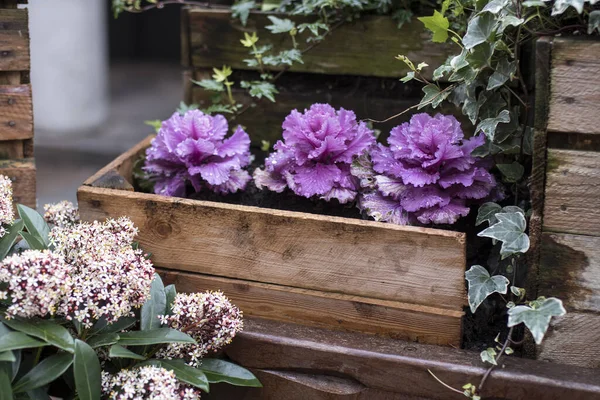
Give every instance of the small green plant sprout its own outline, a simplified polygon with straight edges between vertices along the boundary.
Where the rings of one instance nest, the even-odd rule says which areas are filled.
[[[254,55],[256,62],[258,65],[261,72],[265,70],[262,61],[262,55],[265,50],[261,51],[257,50],[256,44],[259,40],[258,36],[257,36],[256,32],[249,34],[246,32],[244,32],[244,39],[240,40],[243,46],[252,49],[251,54]]]
[[[234,83],[234,82],[228,80],[228,78],[232,73],[231,67],[224,65],[221,69],[213,68],[213,73],[212,77],[215,82],[223,84],[225,86],[230,104],[232,105],[236,104],[232,94],[231,87]]]

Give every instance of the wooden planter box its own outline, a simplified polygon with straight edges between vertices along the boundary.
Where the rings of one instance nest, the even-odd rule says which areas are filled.
[[[538,41],[536,106],[535,155],[533,177],[534,222],[538,250],[535,262],[539,295],[554,296],[563,299],[568,314],[553,321],[551,330],[539,350],[538,358],[582,366],[600,368],[600,246],[600,83],[597,78],[600,73],[600,41],[564,38],[546,38]]]
[[[35,165],[33,157],[33,117],[31,87],[29,74],[30,66],[28,21],[28,9],[17,9],[17,3],[26,3],[26,1],[4,0],[0,2],[0,158],[0,173],[12,179],[13,183],[13,197],[16,203],[21,203],[36,208],[36,192]]]
[[[233,121],[246,127],[253,144],[260,146],[262,139],[274,143],[281,135],[281,124],[292,109],[302,110],[314,103],[329,103],[336,108],[341,107],[355,111],[359,118],[385,119],[418,103],[422,97],[421,85],[407,85],[398,80],[409,71],[404,63],[394,59],[398,54],[405,54],[411,59],[426,62],[431,66],[423,74],[429,77],[435,67],[442,64],[453,50],[451,45],[432,43],[421,22],[414,18],[398,30],[396,22],[389,16],[366,15],[351,23],[344,24],[335,30],[319,44],[303,55],[304,64],[295,64],[276,81],[280,92],[276,97],[276,104],[266,100],[259,101],[256,107],[249,110]],[[239,44],[244,32],[257,32],[260,39],[259,45],[271,43],[275,50],[291,47],[291,40],[288,34],[273,35],[264,27],[271,24],[267,17],[270,13],[252,12],[245,28],[237,19],[233,19],[229,8],[185,8],[182,14],[182,65],[188,69],[184,74],[185,95],[183,100],[189,104],[196,103],[204,107],[210,105],[213,92],[208,92],[190,81],[210,77],[213,67],[230,66],[236,71],[245,71],[246,78],[258,79],[258,75],[241,60],[248,57],[248,49]],[[392,121],[375,126],[385,134],[394,126],[410,118],[408,114]],[[254,101],[242,90],[234,88],[234,97],[245,105]],[[314,21],[317,17],[311,18],[279,15],[299,22]],[[305,34],[301,34],[297,40],[301,49],[305,47]]]
[[[175,282],[180,290],[190,292],[208,289],[221,289],[248,315],[329,328],[365,332],[428,343],[458,346],[461,340],[461,319],[466,301],[464,277],[466,234],[443,230],[399,226],[391,224],[221,203],[167,197],[133,191],[131,171],[134,162],[150,143],[150,137],[89,178],[77,192],[82,219],[91,220],[128,215],[140,229],[139,241],[143,249],[151,253],[156,266],[162,268],[166,281]]]

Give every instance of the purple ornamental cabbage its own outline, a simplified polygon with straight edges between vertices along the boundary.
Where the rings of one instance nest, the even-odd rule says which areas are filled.
[[[364,122],[357,122],[355,113],[341,108],[337,111],[328,104],[314,104],[303,113],[293,110],[286,118],[283,124],[283,141],[278,141],[274,146],[275,151],[266,158],[264,169],[255,169],[254,180],[258,188],[266,187],[271,190],[280,193],[287,187],[298,195],[306,197],[318,196],[328,201],[335,198],[341,203],[346,203],[355,199],[359,188],[358,180],[350,174],[351,161],[376,143],[373,133]]]
[[[353,164],[352,173],[359,179],[364,190],[359,199],[359,208],[377,220],[405,225],[418,221],[424,224],[451,224],[470,212],[465,200],[487,198],[496,186],[496,181],[488,171],[484,161],[471,155],[474,149],[484,144],[483,134],[465,141],[459,122],[452,116],[437,114],[434,118],[424,112],[413,116],[409,122],[393,128],[388,139],[389,148],[380,144],[370,152],[370,160],[365,154]]]
[[[146,160],[144,169],[155,183],[154,192],[163,195],[184,197],[186,193],[186,185],[189,181],[195,190],[199,191],[204,187],[221,194],[231,193],[244,189],[251,178],[247,171],[242,169],[250,164],[250,137],[239,125],[230,138],[225,139],[228,129],[228,124],[224,116],[218,114],[214,116],[207,115],[198,110],[191,110],[182,115],[175,113],[167,120],[163,122],[158,134],[146,152]]]

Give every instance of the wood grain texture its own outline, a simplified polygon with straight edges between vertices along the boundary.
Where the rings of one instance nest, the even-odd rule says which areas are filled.
[[[600,153],[557,149],[548,149],[546,185],[545,196],[543,230],[548,231],[592,235],[600,236],[600,209],[597,204],[600,197]]]
[[[564,303],[568,310],[589,311],[600,312],[600,237],[552,233],[545,232],[543,236],[540,262],[539,295],[546,296],[554,296],[560,298]]]
[[[13,199],[15,204],[18,203],[23,204],[35,209],[37,204],[36,197],[36,169],[33,159],[25,159],[21,160],[0,160],[0,174],[7,176],[13,181]]]
[[[167,197],[157,195],[83,186],[77,192],[82,219],[90,220],[123,215],[129,215],[141,231],[139,241],[143,248],[152,253],[155,264],[166,268],[290,286],[349,294],[460,310],[466,303],[464,284],[465,254],[465,234],[433,229],[397,226],[390,224],[244,206]]]
[[[600,134],[600,82],[597,78],[600,74],[600,40],[582,40],[567,38],[554,38],[552,54],[551,92],[548,127],[549,131],[588,133]]]
[[[28,21],[28,9],[0,9],[0,71],[9,71],[30,70],[29,42]]]
[[[6,141],[0,141],[0,159],[20,159],[25,158],[25,145],[23,141],[19,140],[10,140]]]
[[[330,331],[262,320],[246,318],[244,332],[240,333],[225,352],[234,361],[248,368],[276,371],[295,371],[307,374],[314,373],[324,376],[337,376],[347,381],[357,381],[368,389],[406,396],[390,397],[373,397],[373,399],[464,399],[464,396],[449,391],[434,380],[428,370],[453,387],[459,388],[467,382],[478,382],[486,369],[477,352],[411,343],[396,340],[373,337],[368,338],[361,334]],[[482,398],[525,400],[537,399],[552,400],[600,400],[600,382],[597,371],[584,368],[562,366],[548,362],[506,357],[502,367],[493,371],[482,393]]]
[[[401,62],[393,62],[395,55],[403,54],[414,60],[424,61],[433,67],[426,68],[426,75],[443,63],[452,50],[450,45],[432,43],[429,35],[422,27],[422,23],[414,18],[398,30],[396,22],[389,16],[366,15],[353,22],[345,24],[334,31],[322,42],[303,55],[304,64],[294,64],[289,71],[331,74],[341,74],[386,77],[403,77],[409,69]],[[271,24],[267,17],[272,14],[257,12],[251,13],[247,26],[243,27],[237,19],[232,19],[229,9],[205,9],[195,8],[186,10],[189,14],[187,21],[189,33],[189,42],[184,40],[182,45],[185,52],[189,48],[191,66],[203,68],[228,65],[235,69],[249,69],[242,59],[249,58],[248,49],[239,44],[244,32],[257,31],[261,45],[269,43],[273,45],[276,55],[278,50],[292,47],[291,39],[288,34],[272,35],[264,27]],[[308,46],[305,41],[308,36],[304,33],[297,36],[301,49]],[[313,22],[315,18],[305,18],[301,21]],[[288,18],[302,20],[292,16]]]
[[[0,140],[29,139],[33,137],[33,113],[32,106],[31,87],[28,85],[0,86]]]
[[[436,308],[333,293],[226,278],[178,272],[169,270],[160,270],[165,284],[175,284],[179,292],[196,292],[208,290],[221,290],[243,311],[244,315],[331,329],[361,332],[430,344],[460,346],[462,311],[443,310]]]
[[[539,359],[550,361],[557,363],[589,368],[596,368],[596,373],[598,378],[597,382],[600,382],[600,314],[596,313],[584,313],[576,312],[570,312],[564,316],[553,320],[549,332],[546,336],[539,350]]]

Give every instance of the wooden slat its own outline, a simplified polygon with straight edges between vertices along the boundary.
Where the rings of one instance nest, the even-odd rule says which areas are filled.
[[[453,48],[449,45],[437,44],[430,42],[430,37],[416,18],[399,29],[395,21],[389,16],[366,15],[351,23],[345,24],[334,31],[321,43],[303,55],[304,64],[294,64],[290,71],[332,74],[342,74],[387,77],[400,77],[406,74],[407,68],[402,62],[393,60],[396,55],[403,54],[414,60],[424,61],[432,66],[426,70],[425,74],[431,74],[434,68],[443,63]],[[238,20],[232,20],[230,11],[226,9],[189,9],[189,43],[183,42],[184,50],[189,48],[192,67],[211,67],[229,65],[235,69],[249,69],[242,59],[249,58],[248,49],[239,44],[244,32],[257,31],[260,39],[259,44],[273,43],[275,50],[292,47],[290,35],[272,35],[264,27],[271,24],[267,17],[268,13],[253,12],[249,18],[247,27],[242,27]],[[309,45],[305,44],[306,33],[298,36],[301,49]],[[309,18],[312,23],[316,18]]]
[[[600,153],[568,150],[548,149],[546,185],[543,227],[544,231],[549,231],[593,235],[600,235],[600,208],[597,203],[600,198]]]
[[[546,360],[558,363],[590,368],[596,368],[596,373],[598,378],[597,382],[600,382],[600,314],[594,313],[583,313],[574,311],[569,313],[562,317],[553,321],[552,325],[539,350],[538,358],[542,360]]]
[[[600,134],[600,83],[597,78],[600,74],[600,40],[577,40],[566,38],[556,38],[553,45],[552,56],[551,89],[550,109],[548,127],[550,131]]]
[[[28,9],[0,9],[0,71],[9,71],[30,70],[29,42],[28,21]]]
[[[437,306],[458,310],[465,304],[464,274],[465,264],[465,234],[433,229],[399,226],[374,222],[219,203],[165,197],[157,195],[82,186],[77,193],[82,218],[87,220],[102,219],[111,216],[129,215],[141,231],[139,240],[144,249],[152,253],[155,264],[168,268],[256,281],[412,303]]]
[[[166,284],[175,284],[179,292],[197,292],[207,290],[221,290],[243,311],[244,315],[333,329],[370,333],[400,339],[432,344],[460,346],[462,311],[442,310],[435,308],[319,291],[294,288],[262,283],[165,270],[160,270]]]
[[[25,149],[24,142],[20,140],[11,140],[7,141],[0,141],[0,159],[20,159],[25,158]]]
[[[247,318],[244,330],[225,351],[230,358],[246,367],[265,370],[287,372],[297,371],[305,373],[344,378],[346,382],[355,381],[367,388],[388,393],[389,397],[365,397],[370,400],[422,399],[465,399],[463,395],[451,392],[435,381],[428,370],[453,387],[459,388],[468,382],[477,384],[488,367],[480,361],[479,353],[436,346],[431,346],[343,332],[333,332],[312,328]],[[600,381],[596,370],[574,367],[566,368],[560,365],[508,356],[501,367],[493,371],[485,386],[482,398],[525,400],[537,399],[552,400],[600,400]],[[232,395],[224,398],[241,399],[245,397]],[[250,393],[253,389],[240,389],[241,393]],[[269,393],[270,387],[265,387],[265,393]],[[272,400],[276,397],[260,397]],[[276,399],[289,398],[285,395]]]
[[[15,203],[23,204],[35,209],[36,207],[36,169],[33,159],[25,159],[21,160],[0,160],[0,174],[7,176],[13,181],[13,199]]]
[[[600,237],[565,234],[547,233],[543,233],[540,263],[539,295],[548,296],[554,296],[562,299],[568,310],[589,311],[600,312]]]
[[[32,106],[31,87],[28,85],[4,86],[0,86],[0,140],[28,139],[33,137],[33,115]]]

